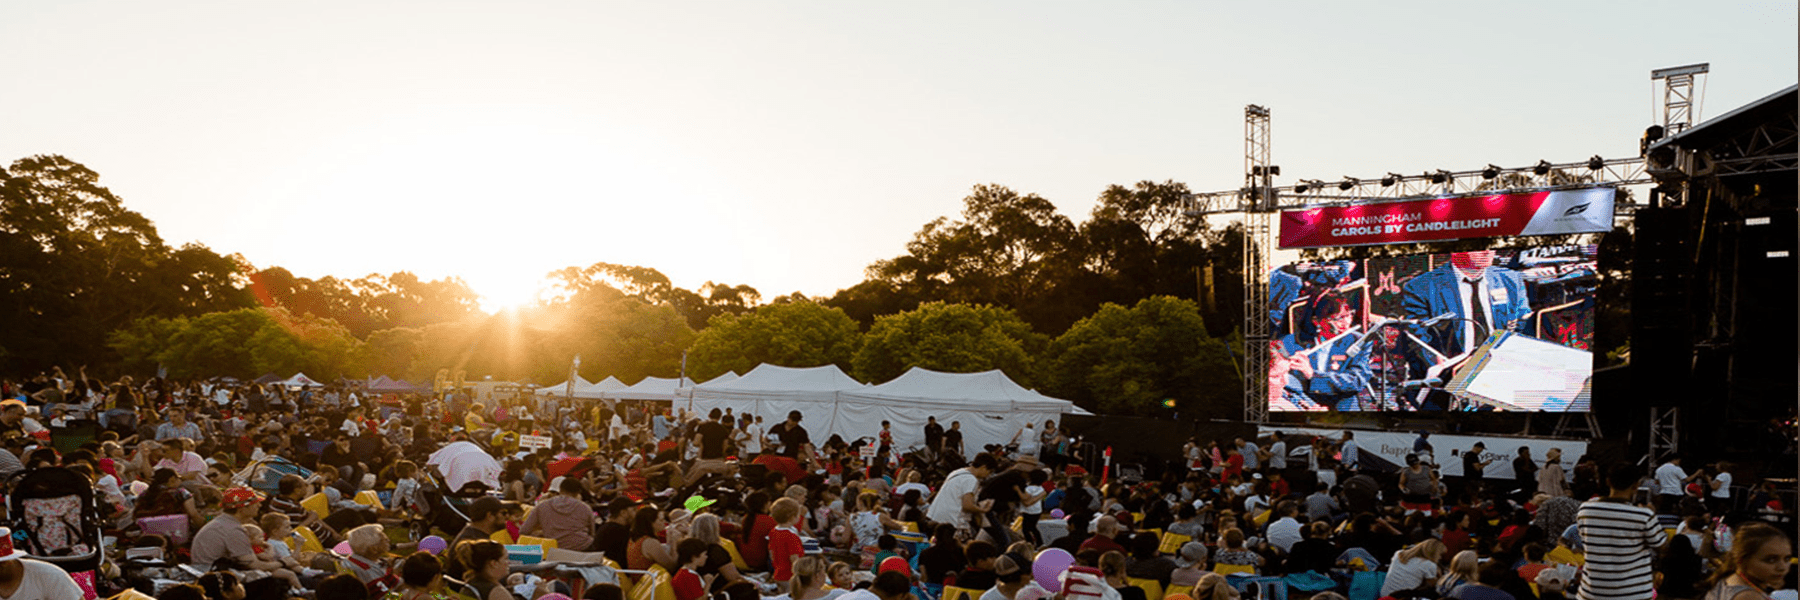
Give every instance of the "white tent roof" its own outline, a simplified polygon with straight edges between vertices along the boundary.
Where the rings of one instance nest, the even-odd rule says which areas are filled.
[[[970,408],[985,410],[1044,412],[1083,414],[1072,402],[1049,397],[1019,385],[999,370],[971,373],[948,373],[914,367],[894,380],[858,391],[846,392],[845,400],[902,401],[917,407]]]
[[[722,383],[738,379],[742,377],[734,371],[729,371],[725,373],[699,385]]]
[[[678,382],[675,378],[647,377],[635,384],[615,390],[605,391],[602,397],[609,399],[655,400],[672,401],[677,397],[676,390],[680,387],[690,387],[695,384],[691,379],[683,378]]]
[[[598,399],[604,397],[604,393],[629,387],[616,378],[611,376],[597,383],[584,380],[578,376],[573,391],[573,398]],[[568,397],[568,382],[564,382],[540,388],[536,391],[536,395],[545,396]]]
[[[295,375],[281,382],[281,385],[288,386],[319,386],[323,385],[308,377],[303,373],[296,373]]]

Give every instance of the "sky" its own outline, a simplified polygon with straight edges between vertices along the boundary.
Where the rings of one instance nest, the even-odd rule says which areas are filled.
[[[1080,223],[1106,186],[1173,179],[1197,191],[1235,190],[1243,180],[1243,106],[1270,107],[1273,161],[1291,181],[1557,162],[1635,155],[1641,131],[1662,118],[1652,69],[1710,61],[1700,117],[1715,116],[1795,83],[1800,44],[1795,2],[1379,2],[1074,2],[1040,1],[798,2],[773,0],[702,2],[63,2],[0,4],[0,164],[36,154],[60,154],[90,167],[172,245],[192,242],[309,277],[355,277],[406,270],[427,278],[462,276],[492,309],[529,300],[550,270],[602,262],[653,267],[690,290],[708,281],[752,285],[767,299],[792,292],[822,297],[860,282],[867,264],[897,255],[926,221],[957,214],[973,185],[993,183],[1042,196]]]

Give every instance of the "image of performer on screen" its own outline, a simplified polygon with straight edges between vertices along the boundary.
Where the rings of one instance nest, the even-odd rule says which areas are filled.
[[[1357,343],[1360,336],[1354,335],[1356,308],[1340,293],[1328,292],[1317,296],[1308,312],[1312,319],[1311,336],[1304,332],[1286,335],[1274,344],[1271,366],[1271,381],[1282,380],[1281,397],[1300,410],[1332,410],[1351,411],[1362,410],[1360,399],[1366,395],[1371,379],[1368,354]]]
[[[1406,318],[1422,321],[1445,315],[1452,316],[1419,333],[1435,348],[1448,357],[1460,354],[1479,345],[1493,331],[1516,328],[1531,312],[1523,280],[1516,271],[1493,265],[1495,252],[1491,250],[1452,253],[1449,263],[1413,278],[1403,286],[1402,305]]]

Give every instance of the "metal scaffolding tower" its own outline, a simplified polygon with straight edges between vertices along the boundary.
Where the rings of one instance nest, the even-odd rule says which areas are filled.
[[[1248,105],[1245,110],[1245,186],[1239,196],[1239,210],[1243,213],[1244,241],[1242,272],[1246,281],[1258,280],[1268,269],[1270,206],[1274,205],[1271,188],[1272,179],[1276,169],[1270,163],[1270,110],[1257,105]],[[1253,423],[1266,422],[1268,415],[1267,380],[1271,326],[1268,314],[1268,289],[1260,285],[1246,285],[1243,327],[1246,356],[1243,376],[1245,421]]]
[[[1709,70],[1709,62],[1654,70],[1651,75],[1652,81],[1664,80],[1663,97],[1663,126],[1665,135],[1674,135],[1691,126],[1694,118],[1699,114],[1699,108],[1695,100],[1696,79],[1707,74]]]

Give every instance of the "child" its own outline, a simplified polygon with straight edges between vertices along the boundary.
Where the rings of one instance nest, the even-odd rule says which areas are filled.
[[[870,573],[875,573],[879,565],[887,558],[893,556],[899,556],[904,557],[899,550],[898,540],[893,535],[885,533],[879,536],[877,544],[878,552],[874,555],[871,566],[869,568]]]
[[[671,580],[677,600],[699,600],[706,596],[706,586],[697,572],[705,563],[707,558],[708,544],[696,538],[686,538],[677,544],[677,562],[681,567]]]
[[[397,480],[389,500],[388,510],[402,517],[420,512],[419,508],[421,504],[418,499],[419,484],[414,478],[417,472],[417,467],[415,463],[405,460],[401,460],[396,465],[394,471]]]
[[[271,571],[271,575],[282,579],[288,582],[291,589],[305,589],[295,571],[300,568],[297,560],[291,557],[278,557],[275,551],[267,541],[262,528],[253,524],[243,524],[242,529],[250,539],[252,550],[258,560],[283,563],[283,567]]]
[[[789,583],[793,576],[793,561],[804,554],[804,547],[797,528],[804,514],[804,507],[792,498],[784,497],[774,502],[770,510],[770,517],[777,523],[775,529],[769,533],[768,543],[770,564],[773,572],[772,579],[783,593],[788,592]]]

